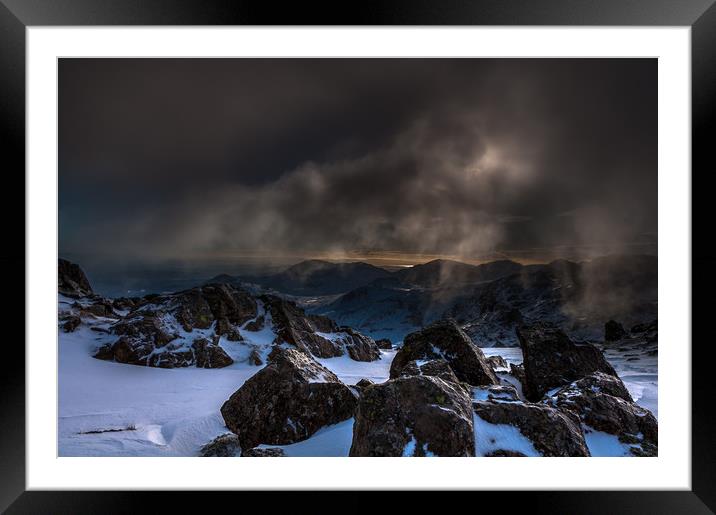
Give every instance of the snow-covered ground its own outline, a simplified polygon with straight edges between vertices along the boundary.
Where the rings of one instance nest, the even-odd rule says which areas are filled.
[[[239,362],[222,369],[179,368],[165,369],[128,365],[94,359],[91,355],[98,346],[116,338],[92,330],[83,325],[72,333],[59,332],[59,456],[196,456],[202,446],[217,436],[228,432],[219,411],[221,404],[260,368]],[[657,373],[655,356],[628,356],[608,350],[607,357],[617,370],[637,402],[657,414]],[[351,444],[353,418],[335,425],[323,428],[306,441],[282,447],[288,456],[347,456]],[[382,351],[381,359],[373,362],[356,362],[346,356],[318,360],[347,384],[354,384],[364,377],[379,383],[387,380],[391,363],[396,351]],[[613,454],[621,451],[609,435],[591,434],[586,436],[591,446]],[[485,355],[502,355],[508,362],[519,363],[522,359],[519,348],[484,348]],[[520,449],[532,451],[510,428],[494,428],[497,436],[518,438]],[[222,341],[222,346],[236,359],[244,350],[232,349],[234,343]],[[256,344],[263,343],[264,333],[256,333]]]

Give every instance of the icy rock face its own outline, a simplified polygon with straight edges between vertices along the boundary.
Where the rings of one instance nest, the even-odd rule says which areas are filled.
[[[305,440],[322,427],[340,422],[352,417],[357,402],[356,395],[331,372],[304,353],[294,349],[280,350],[276,347],[269,357],[270,363],[245,382],[222,406],[221,412],[227,427],[239,436],[242,448],[249,449],[261,444],[283,445]]]
[[[428,376],[412,376],[395,379],[369,387],[363,392],[356,412],[350,456],[474,456],[474,444],[473,421],[469,393],[463,385]]]
[[[566,413],[575,415],[587,429],[599,431],[617,436],[622,443],[631,445],[630,452],[637,456],[657,456],[658,428],[657,420],[650,411],[635,404],[625,386],[619,378],[598,372],[565,386],[545,399],[544,403],[555,407]]]
[[[550,323],[539,322],[528,326],[522,326],[517,329],[517,334],[523,354],[525,375],[524,384],[524,391],[527,398],[532,401],[539,401],[550,388],[561,386],[595,372],[601,372],[614,376],[618,376],[612,366],[608,363],[599,349],[592,345],[585,343],[574,343],[561,329]]]
[[[87,278],[84,272],[79,265],[70,262],[64,259],[58,259],[58,290],[60,294],[73,298],[78,298],[91,295],[93,291]]]
[[[358,361],[373,361],[380,358],[380,352],[375,342],[372,338],[365,336],[346,327],[339,327],[329,318],[319,315],[306,315],[304,311],[294,303],[275,296],[265,296],[261,298],[266,304],[273,320],[277,335],[277,343],[284,342],[294,346],[298,349],[319,358],[327,358],[341,356],[347,352],[351,359]],[[341,333],[334,337],[323,336],[327,333]]]
[[[490,424],[509,425],[517,428],[522,435],[527,438],[542,456],[551,457],[565,457],[570,456],[577,457],[590,456],[579,422],[557,409],[544,405],[516,402],[506,402],[498,400],[474,402],[474,409],[476,416]],[[497,449],[499,455],[505,456],[512,449]]]
[[[405,339],[403,345],[396,354],[391,365],[390,374],[391,378],[399,377],[404,369],[411,361],[422,360],[445,359],[459,380],[475,385],[497,384],[499,382],[483,353],[452,320],[440,320],[420,331],[409,334]]]

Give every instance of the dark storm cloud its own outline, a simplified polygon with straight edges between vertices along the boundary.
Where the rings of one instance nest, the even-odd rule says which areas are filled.
[[[657,89],[655,60],[213,60],[62,60],[60,64],[60,250],[85,252],[102,251],[121,255],[174,256],[202,252],[249,251],[334,252],[363,249],[449,254],[468,257],[496,250],[604,245],[619,248],[656,232]]]

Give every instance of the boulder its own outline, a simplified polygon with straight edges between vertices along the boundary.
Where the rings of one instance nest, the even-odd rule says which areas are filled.
[[[355,331],[345,326],[341,331],[346,335],[339,339],[345,347],[350,358],[356,361],[371,362],[380,359],[380,351],[373,339]]]
[[[356,395],[331,372],[304,353],[293,349],[280,350],[276,347],[270,356],[270,363],[245,382],[222,406],[221,412],[227,427],[239,436],[242,448],[250,449],[261,443],[279,445],[289,444],[306,439],[322,427],[340,422],[352,417],[357,403]]]
[[[613,368],[606,360],[600,350],[588,343],[575,343],[558,327],[550,323],[541,322],[528,326],[522,326],[517,329],[517,335],[523,354],[523,363],[525,371],[524,392],[527,399],[531,401],[539,401],[549,389],[564,385],[598,371],[611,375],[618,376]]]
[[[363,392],[356,412],[350,456],[474,456],[474,439],[471,403],[468,391],[463,385],[428,376],[412,376],[389,380],[385,383],[373,385]]]
[[[62,328],[64,332],[74,332],[81,323],[81,320],[79,316],[75,315],[68,315],[64,320],[62,324]]]
[[[192,346],[194,353],[194,358],[196,366],[200,368],[222,368],[233,364],[233,360],[224,350],[221,346],[204,338],[198,338],[193,341]]]
[[[236,342],[238,341],[242,341],[243,339],[238,329],[231,324],[225,316],[216,320],[215,331],[215,335],[220,335],[226,337],[227,340]]]
[[[578,422],[568,415],[557,409],[545,405],[531,404],[519,402],[482,401],[474,403],[475,415],[487,423],[492,424],[510,425],[516,427],[522,435],[532,442],[535,449],[544,457],[590,456],[581,428]],[[477,441],[480,441],[479,435],[480,427],[477,427]],[[508,452],[512,449],[503,449],[502,452]],[[479,456],[481,451],[478,447],[477,451]]]
[[[242,452],[241,457],[284,457],[285,455],[284,450],[280,448],[254,448]]]
[[[631,396],[620,379],[603,373],[595,373],[562,388],[545,399],[545,403],[577,417],[587,428],[618,436],[622,443],[632,445],[631,450],[632,454],[642,456],[657,456],[658,428],[657,420],[650,411],[634,403]]]
[[[449,365],[448,362],[442,359],[437,359],[425,362],[411,361],[401,370],[401,377],[406,377],[411,376],[422,375],[438,377],[446,381],[460,382]]]
[[[243,327],[244,330],[252,332],[257,332],[262,330],[264,326],[265,322],[265,317],[262,315],[256,318],[256,319],[249,322]]]
[[[99,298],[91,304],[87,306],[83,306],[81,309],[82,314],[88,314],[97,317],[115,317],[112,301],[107,299],[103,299]]]
[[[240,444],[237,436],[231,433],[227,433],[219,436],[201,448],[198,454],[202,457],[233,457],[238,456],[241,452]]]
[[[363,378],[357,382],[354,386],[358,391],[362,393],[363,391],[364,390],[375,383],[369,379],[365,378]]]
[[[607,342],[613,342],[621,340],[629,336],[628,334],[621,324],[613,320],[610,320],[605,323],[604,330],[604,340]]]
[[[382,338],[374,341],[379,349],[388,350],[392,349],[393,345],[390,339],[386,338]]]
[[[489,364],[490,364],[494,371],[499,370],[497,369],[505,370],[509,369],[509,365],[503,357],[498,355],[493,355],[495,356],[490,356],[486,358]]]
[[[263,365],[263,360],[258,350],[254,348],[251,351],[248,358],[248,363],[251,365],[255,366],[259,366]]]
[[[402,369],[412,361],[442,359],[448,363],[458,379],[473,385],[497,384],[499,382],[492,368],[482,352],[452,320],[441,320],[419,331],[410,334],[405,337],[403,345],[396,354],[390,368],[390,378],[398,378],[402,373]]]
[[[83,270],[76,264],[60,258],[58,261],[58,290],[60,294],[73,298],[78,298],[92,295],[93,291],[87,278]]]

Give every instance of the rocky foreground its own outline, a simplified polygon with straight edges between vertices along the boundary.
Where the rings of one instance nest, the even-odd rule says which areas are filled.
[[[125,299],[106,299],[94,294],[80,267],[61,261],[59,287],[62,296],[60,321],[61,331],[98,331],[107,343],[96,349],[95,358],[129,364],[163,368],[189,367],[222,368],[232,364],[238,353],[225,351],[241,345],[247,363],[261,367],[221,405],[220,415],[229,432],[206,443],[199,453],[204,456],[276,457],[285,453],[278,447],[305,441],[324,429],[353,420],[350,456],[590,456],[589,440],[596,435],[616,440],[634,456],[656,456],[658,449],[658,424],[651,412],[636,404],[599,347],[570,339],[558,326],[550,323],[520,324],[515,332],[525,360],[522,365],[509,365],[497,355],[487,358],[453,319],[440,320],[407,336],[393,359],[388,380],[377,384],[365,378],[354,385],[346,385],[318,359],[341,356],[366,363],[381,357],[379,347],[391,346],[389,342],[378,342],[322,316],[307,315],[293,303],[268,295],[256,296],[228,284],[210,284],[177,293]],[[657,328],[655,322],[626,329],[611,320],[606,328],[605,346],[640,353],[656,352]],[[496,438],[507,433],[512,439]]]
[[[176,293],[139,297],[110,299],[94,294],[85,275],[79,266],[60,259],[59,264],[59,294],[74,301],[59,313],[62,331],[71,332],[84,323],[91,325],[93,330],[117,336],[116,340],[97,349],[94,357],[128,364],[165,368],[189,367],[220,368],[231,365],[233,360],[223,347],[229,345],[245,347],[246,361],[257,366],[264,365],[267,356],[274,347],[294,348],[311,356],[322,358],[346,355],[357,361],[369,361],[380,359],[380,349],[374,340],[347,327],[340,327],[327,317],[307,314],[293,303],[273,295],[254,296],[247,291],[228,284],[209,284]],[[260,335],[252,339],[247,335]]]
[[[596,346],[572,341],[558,328],[548,323],[520,327],[518,335],[525,357],[524,365],[507,368],[502,360],[485,358],[482,352],[453,321],[440,321],[408,337],[394,359],[389,380],[377,385],[365,379],[354,386],[343,385],[334,374],[307,355],[292,349],[276,349],[269,358],[269,364],[250,379],[227,400],[221,411],[227,426],[236,437],[225,435],[205,446],[204,455],[217,455],[216,448],[222,440],[240,446],[244,455],[282,455],[282,450],[266,446],[291,444],[308,438],[321,428],[354,417],[353,434],[350,456],[476,456],[476,442],[497,429],[514,428],[532,451],[529,455],[513,446],[492,448],[483,456],[591,456],[586,440],[591,433],[612,435],[635,456],[656,456],[658,443],[657,420],[649,411],[635,404],[626,388]]]

